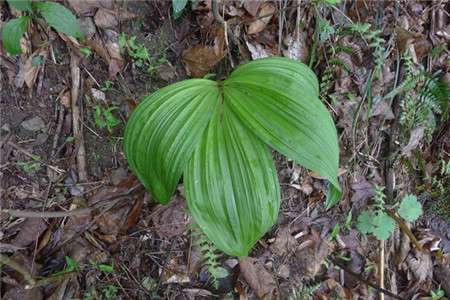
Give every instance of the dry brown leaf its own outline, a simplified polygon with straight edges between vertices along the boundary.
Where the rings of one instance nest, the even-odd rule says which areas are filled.
[[[110,30],[104,30],[107,37],[107,41],[105,45],[108,52],[110,59],[108,63],[109,65],[108,71],[110,79],[111,78],[115,77],[122,69],[124,65],[124,60],[120,52],[120,49],[118,41],[119,40],[119,36],[117,32]]]
[[[254,258],[248,257],[240,259],[239,264],[241,273],[246,281],[260,299],[275,299],[276,297],[277,286],[273,276],[265,269],[261,262]]]
[[[82,0],[84,1],[76,0],[68,0],[68,1],[70,5],[75,11],[78,15],[93,15],[94,11],[98,8],[102,8],[113,9],[113,5],[114,1],[112,0]]]
[[[263,58],[271,56],[261,44],[255,43],[253,44],[247,41],[246,42],[247,46],[253,60]]]
[[[223,28],[220,28],[214,32],[217,34],[215,35],[214,46],[198,45],[183,51],[182,56],[182,60],[185,65],[186,71],[190,76],[201,78],[211,71],[214,66],[223,58],[225,54],[224,49],[224,33]]]
[[[41,65],[33,65],[32,61],[34,57],[38,56],[42,56],[45,60],[48,55],[48,48],[44,48],[34,52],[34,53],[27,58],[24,64],[20,64],[19,71],[16,77],[16,87],[22,87],[24,82],[25,82],[28,87],[32,88],[37,78],[40,68],[41,70]]]
[[[246,11],[253,16],[256,16],[260,7],[263,2],[264,1],[257,1],[251,0],[249,1],[244,1],[244,3],[243,5]]]
[[[407,269],[411,271],[414,278],[420,282],[422,282],[429,278],[433,278],[433,263],[430,254],[418,251],[416,251],[415,255],[409,254],[406,259],[406,262],[409,268]]]
[[[116,16],[115,12],[107,9],[100,8],[96,13],[94,19],[95,25],[101,28],[111,28],[109,29],[116,27],[118,24],[118,20]]]
[[[425,126],[421,125],[411,130],[409,141],[407,145],[402,149],[402,154],[409,156],[410,152],[418,147],[418,146],[423,138],[424,134]]]
[[[272,17],[276,10],[276,8],[274,4],[270,2],[266,2],[261,5],[257,17],[268,15],[267,17],[264,17],[256,20],[251,23],[248,27],[247,33],[249,34],[253,34],[258,33],[264,30],[267,25],[270,21]]]
[[[47,226],[46,222],[41,218],[30,218],[24,222],[19,225],[21,229],[15,238],[13,239],[12,244],[19,247],[23,247],[27,246],[33,242],[38,240],[40,235],[46,230]]]
[[[152,213],[149,219],[153,222],[155,229],[156,233],[161,237],[168,238],[172,238],[180,235],[184,233],[189,220],[186,211],[186,204],[183,198],[175,195],[168,205],[158,205]]]
[[[305,42],[307,36],[303,33],[300,33],[298,39],[294,39],[291,35],[285,37],[284,42],[284,43],[287,47],[288,48],[283,50],[283,55],[292,59],[299,60],[303,62],[307,61],[309,54],[308,44],[307,46]]]
[[[294,249],[297,242],[295,238],[291,235],[291,232],[288,226],[283,226],[278,229],[278,230],[276,238],[274,242],[270,247],[273,253],[279,256],[282,256],[288,253],[289,249]]]
[[[157,68],[157,73],[160,78],[165,81],[169,81],[175,79],[177,76],[176,68],[170,64],[164,64],[166,65],[162,65]]]

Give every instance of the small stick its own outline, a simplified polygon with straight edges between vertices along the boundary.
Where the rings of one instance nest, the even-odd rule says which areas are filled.
[[[401,218],[399,218],[395,212],[389,209],[385,209],[386,213],[391,217],[392,217],[399,227],[401,231],[407,235],[412,243],[418,251],[424,252],[423,248],[419,243],[414,235],[408,226],[406,226],[406,225]]]
[[[10,216],[22,218],[57,218],[70,216],[83,215],[90,213],[94,209],[88,208],[84,208],[80,209],[76,209],[67,211],[40,211],[24,210],[4,209],[0,212],[8,213]]]
[[[55,133],[53,140],[52,150],[51,152],[51,156],[49,156],[53,159],[57,157],[56,156],[57,152],[56,152],[58,145],[58,141],[62,131],[62,127],[64,120],[64,107],[61,105],[57,104],[58,116],[58,121]]]
[[[71,59],[70,64],[72,81],[71,94],[71,102],[72,114],[73,130],[74,136],[78,144],[77,159],[78,178],[80,182],[87,182],[86,159],[86,155],[83,138],[81,123],[81,114],[80,105],[78,103],[79,98],[80,80],[80,72],[79,63],[80,59],[75,53],[71,53]]]
[[[401,297],[383,288],[382,288],[375,284],[373,284],[363,278],[361,274],[356,273],[346,267],[334,258],[331,258],[332,262],[336,265],[343,270],[363,283],[371,287],[384,294],[396,299],[400,300],[404,300],[405,299]]]
[[[64,279],[69,279],[77,272],[72,271],[71,272],[63,273],[60,275],[55,276],[51,276],[44,278],[38,280],[33,282],[32,284],[25,285],[25,289],[32,289],[38,287],[44,286],[51,283],[63,280]]]

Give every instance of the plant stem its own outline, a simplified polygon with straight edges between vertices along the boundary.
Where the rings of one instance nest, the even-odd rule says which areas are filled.
[[[424,252],[423,248],[419,243],[414,235],[410,229],[404,222],[401,218],[397,216],[397,214],[393,211],[389,209],[385,209],[386,213],[396,222],[402,232],[406,234],[409,238],[410,240],[417,250]]]
[[[2,254],[0,254],[0,265],[6,265],[10,267],[21,274],[28,283],[28,285],[34,285],[35,281],[28,270],[19,264],[11,258]]]

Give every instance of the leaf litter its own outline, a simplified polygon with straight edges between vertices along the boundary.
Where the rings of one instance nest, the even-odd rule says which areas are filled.
[[[347,170],[339,176],[346,192],[339,207],[325,212],[321,203],[325,189],[319,177],[306,173],[292,181],[290,161],[276,160],[284,199],[279,224],[260,241],[249,258],[240,259],[238,268],[232,268],[233,284],[231,292],[246,299],[278,297],[282,299],[308,291],[314,299],[359,298],[369,299],[378,296],[362,280],[379,285],[379,243],[371,237],[364,237],[354,228],[359,213],[373,204],[373,186],[385,183],[383,177],[393,181],[394,194],[430,193],[426,201],[421,200],[424,216],[409,226],[427,252],[418,251],[402,231],[395,229],[392,236],[380,231],[380,236],[389,238],[386,243],[396,241],[398,258],[386,248],[385,267],[395,274],[393,282],[386,281],[385,288],[405,297],[427,297],[441,287],[448,294],[448,225],[431,206],[436,200],[436,174],[433,182],[418,171],[422,162],[434,170],[444,161],[448,161],[446,126],[438,121],[434,136],[428,133],[425,124],[411,128],[404,140],[395,136],[404,96],[392,101],[382,98],[402,81],[407,71],[403,63],[396,71],[396,54],[409,50],[412,54],[413,70],[419,70],[426,60],[428,70],[441,70],[445,81],[450,77],[446,63],[448,38],[444,2],[429,7],[427,3],[358,3],[296,7],[294,2],[288,2],[285,10],[275,1],[218,2],[219,13],[227,23],[227,32],[212,10],[211,1],[200,1],[187,9],[178,20],[169,18],[170,3],[130,3],[125,10],[112,1],[89,0],[84,2],[68,1],[70,7],[86,25],[80,27],[89,39],[81,41],[35,25],[21,41],[24,53],[20,59],[1,53],[2,83],[2,116],[1,147],[2,207],[36,211],[69,211],[92,206],[93,213],[62,218],[29,218],[23,222],[2,212],[2,251],[37,274],[46,276],[64,270],[66,254],[79,264],[84,275],[56,282],[53,290],[38,288],[26,290],[16,284],[25,282],[22,276],[8,268],[3,269],[7,280],[2,298],[82,297],[77,290],[101,296],[107,285],[99,284],[98,278],[114,286],[122,297],[148,298],[150,291],[142,288],[143,281],[164,299],[184,295],[190,299],[220,295],[217,291],[201,285],[197,277],[202,268],[189,268],[189,254],[193,265],[203,264],[202,253],[189,253],[190,240],[189,219],[180,189],[170,207],[158,206],[129,180],[119,142],[112,136],[98,128],[90,117],[90,103],[83,102],[84,143],[92,147],[90,165],[100,170],[103,175],[115,174],[113,180],[90,171],[89,182],[80,182],[73,172],[76,150],[81,141],[71,139],[71,98],[66,90],[71,84],[67,58],[73,50],[81,57],[82,98],[91,95],[96,102],[116,103],[121,118],[126,119],[134,103],[152,90],[188,76],[201,77],[213,73],[222,77],[247,58],[257,59],[281,54],[310,64],[319,76],[321,87],[328,86],[323,96],[339,127],[341,148],[341,168]],[[155,32],[163,46],[153,54],[168,59],[155,67],[155,76],[133,69],[131,58],[120,52],[119,35],[123,30],[143,41]],[[380,13],[385,61],[380,78],[368,76],[376,63],[368,34],[348,35],[345,29],[353,23],[375,23],[375,14]],[[31,176],[17,163],[37,154],[48,167],[64,172],[49,179],[43,169]],[[32,126],[36,131],[20,127],[21,123],[35,116],[36,111],[49,111],[39,116],[45,126]],[[417,204],[398,202],[400,215],[420,215]],[[114,277],[95,269],[89,260],[113,265]],[[314,21],[325,20],[334,28],[326,36],[317,32]],[[332,263],[337,256],[345,262],[344,266],[362,277],[356,278]],[[64,107],[60,134],[57,123],[55,103]],[[13,148],[6,140],[11,129],[18,139],[20,148]],[[45,154],[52,152],[53,136],[57,142],[57,157],[52,159]],[[32,38],[38,35],[47,38],[45,46],[38,46]],[[393,154],[399,154],[391,169],[385,167]],[[6,6],[6,18],[21,14]],[[416,167],[417,172],[408,171],[405,160]],[[82,48],[88,48],[92,53],[84,58]],[[47,142],[39,143],[43,133],[48,135]],[[390,137],[393,141],[394,149],[386,145]],[[226,256],[218,261],[225,267]],[[36,98],[38,87],[43,94]]]

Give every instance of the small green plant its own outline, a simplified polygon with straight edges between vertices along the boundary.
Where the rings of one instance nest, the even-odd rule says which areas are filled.
[[[105,108],[97,104],[94,108],[93,115],[95,123],[99,128],[103,129],[107,129],[109,133],[112,133],[113,128],[121,123],[120,119],[116,118],[113,114],[113,111],[117,110],[118,108],[114,106],[109,107]]]
[[[33,155],[31,161],[17,161],[16,164],[20,167],[21,167],[24,172],[29,173],[35,172],[39,171],[42,166],[41,159],[39,156],[35,155]]]
[[[188,0],[172,0],[172,3],[173,15],[175,19],[179,17],[182,13],[186,6],[188,2]]]
[[[72,12],[59,3],[51,2],[45,2],[26,0],[8,0],[9,5],[22,12],[26,15],[21,17],[10,20],[3,26],[2,34],[3,46],[9,53],[14,55],[22,52],[20,40],[27,30],[29,22],[33,20],[42,17],[52,27],[59,32],[67,34],[77,38],[82,38],[82,33],[78,21]]]
[[[80,271],[80,269],[75,260],[74,260],[68,256],[65,256],[66,264],[65,268],[61,271],[52,274],[52,276],[59,276],[72,272],[76,272]]]
[[[114,272],[114,268],[113,265],[108,264],[104,264],[96,262],[92,260],[90,260],[90,264],[93,268],[97,269],[102,272],[106,274],[112,273]]]
[[[228,271],[224,268],[220,266],[219,261],[220,256],[219,251],[214,245],[208,237],[202,232],[198,226],[194,223],[191,227],[191,233],[193,237],[195,246],[199,247],[200,252],[202,256],[202,263],[207,267],[208,271],[211,276],[211,283],[217,290],[219,287],[219,280],[224,277],[228,276]]]
[[[428,179],[431,181],[431,197],[435,200],[430,208],[436,213],[450,222],[450,160],[446,162],[443,160],[441,160],[440,172],[434,176]]]
[[[114,82],[110,80],[106,80],[103,84],[101,88],[99,89],[104,92],[112,90],[114,85]]]
[[[445,291],[440,288],[439,288],[435,291],[431,291],[431,300],[448,300],[447,296],[446,298],[445,295]]]
[[[207,79],[190,79],[170,85],[149,96],[135,109],[126,126],[124,141],[125,153],[131,169],[159,203],[168,203],[183,173],[188,208],[195,221],[217,248],[230,255],[245,256],[257,241],[276,221],[280,203],[280,193],[278,179],[269,146],[289,157],[298,163],[320,174],[331,183],[326,202],[327,209],[339,201],[341,192],[337,177],[339,154],[336,129],[328,111],[319,98],[319,88],[316,76],[306,65],[287,58],[274,57],[254,61],[239,67],[225,80],[217,82]]]
[[[152,74],[156,71],[157,67],[168,62],[165,56],[156,59],[150,55],[150,53],[145,45],[141,44],[136,41],[136,36],[132,36],[128,39],[123,32],[119,37],[119,46],[122,52],[126,52],[132,59],[135,66],[141,69],[144,69],[148,74]]]
[[[385,195],[382,187],[375,186],[374,191],[374,203],[371,210],[364,210],[358,217],[356,226],[359,231],[364,234],[372,234],[379,240],[387,240],[395,229],[395,223],[394,219],[390,217],[386,211],[385,204]],[[406,195],[397,207],[397,212],[405,221],[413,222],[419,218],[422,213],[422,206],[414,195]]]
[[[108,284],[103,290],[103,294],[106,300],[107,299],[115,299],[117,295],[118,291],[118,287],[114,285]]]

